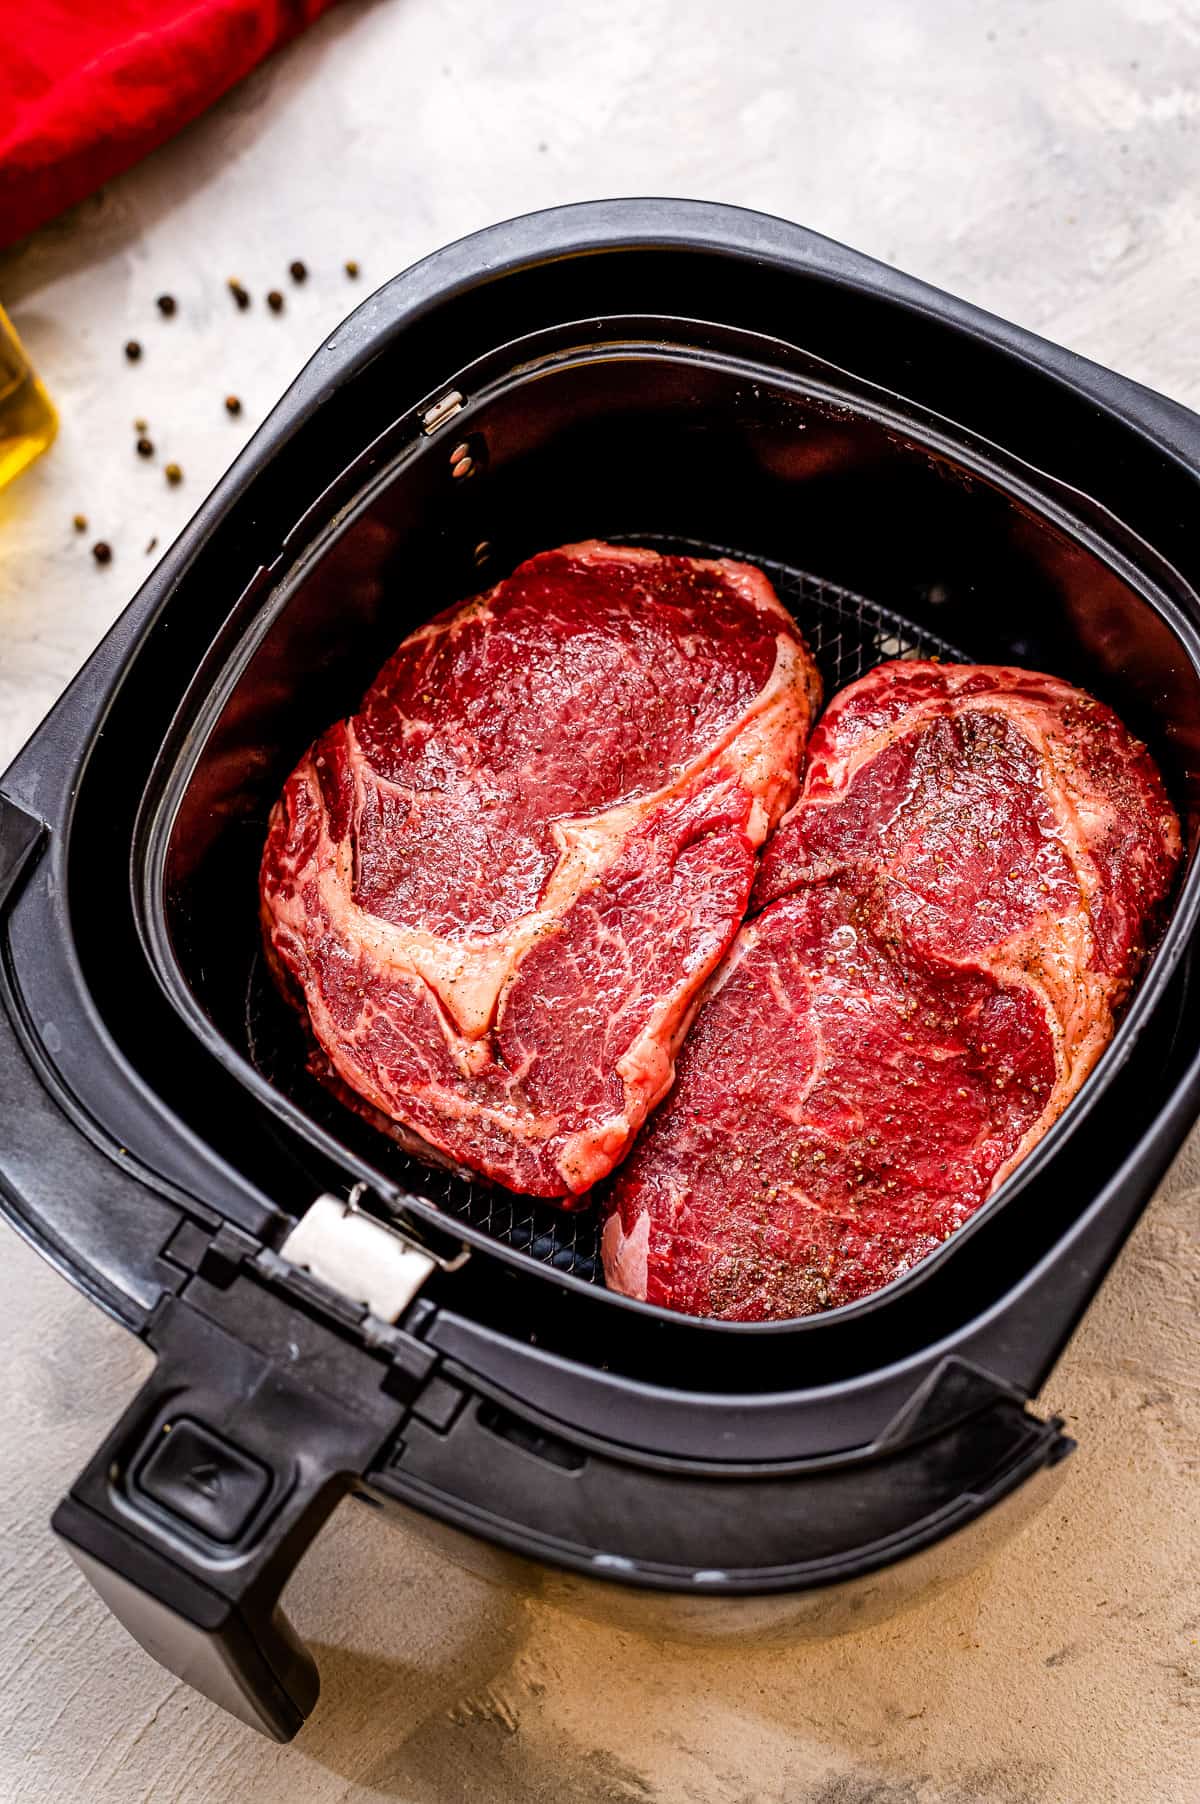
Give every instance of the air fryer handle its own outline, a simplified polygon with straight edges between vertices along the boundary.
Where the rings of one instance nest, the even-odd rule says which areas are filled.
[[[188,1559],[174,1550],[161,1556],[127,1525],[90,1509],[73,1492],[58,1506],[52,1526],[67,1543],[75,1561],[120,1623],[153,1658],[214,1702],[260,1732],[284,1743],[295,1735],[316,1704],[320,1677],[314,1660],[275,1601],[254,1591],[254,1586],[212,1589]]]
[[[252,1727],[281,1742],[293,1738],[315,1705],[320,1685],[316,1665],[279,1607],[280,1594],[301,1557],[347,1488],[381,1450],[405,1411],[381,1389],[382,1368],[342,1342],[331,1352],[303,1344],[328,1332],[295,1315],[282,1359],[246,1343],[172,1298],[149,1336],[160,1356],[156,1370],[57,1509],[52,1523],[83,1572],[127,1630],[160,1663]]]

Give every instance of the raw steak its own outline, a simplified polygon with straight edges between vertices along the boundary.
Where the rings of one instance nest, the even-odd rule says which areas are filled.
[[[487,594],[447,611],[404,642],[371,687],[357,715],[328,729],[296,767],[272,816],[259,882],[269,956],[280,981],[304,1010],[319,1048],[312,1065],[438,1155],[524,1192],[556,1197],[584,1192],[621,1160],[648,1111],[665,1093],[698,990],[728,948],[746,909],[759,845],[798,792],[798,766],[820,685],[803,641],[763,575],[749,566],[587,543],[537,555]]]
[[[882,665],[835,697],[811,739],[803,794],[765,849],[752,900],[757,913],[715,976],[680,1059],[676,1086],[616,1178],[602,1247],[610,1287],[685,1312],[743,1321],[796,1317],[860,1298],[907,1270],[958,1228],[1043,1136],[1085,1079],[1109,1038],[1173,879],[1181,850],[1178,826],[1151,758],[1108,709],[1058,679],[1012,669],[902,662]]]

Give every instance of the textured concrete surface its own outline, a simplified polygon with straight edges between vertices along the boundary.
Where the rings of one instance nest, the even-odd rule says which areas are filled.
[[[19,744],[150,566],[149,539],[165,545],[302,360],[353,299],[342,259],[362,262],[362,290],[460,232],[527,208],[604,193],[662,192],[735,200],[805,220],[1200,405],[1200,18],[1191,0],[879,1],[868,6],[620,0],[549,9],[527,0],[380,0],[347,5],[154,159],[0,262],[0,288],[64,414],[56,449],[0,499],[0,765]],[[16,1802],[154,1800],[553,1804],[1107,1804],[1188,1804],[1199,1795],[1200,1620],[1199,1143],[1195,1138],[1140,1227],[1042,1401],[1066,1414],[1082,1445],[1056,1501],[985,1570],[886,1626],[790,1650],[665,1648],[490,1589],[352,1505],[340,1511],[294,1582],[290,1608],[319,1649],[326,1691],[316,1718],[289,1750],[261,1743],[151,1664],[108,1617],[49,1537],[46,1521],[60,1491],[138,1384],[146,1355],[8,1237],[0,1257],[0,1799]],[[70,521],[80,509],[116,550],[111,567],[97,571]],[[160,454],[144,464],[132,452],[132,418],[146,416]],[[252,313],[235,315],[222,286],[234,274],[256,292]],[[284,315],[268,316],[260,298],[274,284],[288,293]],[[181,313],[161,322],[152,301],[168,288]],[[313,270],[301,291],[285,280],[296,255]],[[120,352],[131,334],[147,346],[136,368]],[[185,484],[169,491],[160,466],[181,462]],[[237,421],[221,405],[230,390],[246,403]]]

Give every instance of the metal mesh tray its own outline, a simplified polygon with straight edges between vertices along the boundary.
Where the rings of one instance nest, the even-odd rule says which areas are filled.
[[[597,1203],[573,1212],[419,1160],[335,1098],[306,1070],[307,1044],[299,1020],[279,996],[260,953],[251,970],[246,1006],[247,1041],[255,1069],[330,1133],[388,1174],[398,1185],[542,1263],[590,1282],[603,1283],[598,1244],[602,1212]],[[609,535],[610,541],[636,544],[688,555],[739,558],[763,570],[804,634],[829,697],[881,661],[898,658],[942,657],[950,661],[967,661],[965,652],[866,598],[786,564],[694,540],[669,539],[655,534]]]

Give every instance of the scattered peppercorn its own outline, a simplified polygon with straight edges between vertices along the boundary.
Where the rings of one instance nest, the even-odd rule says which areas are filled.
[[[251,295],[237,278],[229,278],[227,285],[238,309],[245,311],[251,304]]]
[[[152,441],[147,436],[140,436],[136,442],[136,449],[139,456],[143,458],[147,458],[153,455],[154,449]]]
[[[101,540],[96,542],[91,549],[94,559],[98,565],[106,565],[110,563],[113,556],[111,546],[106,542]]]
[[[132,339],[127,341],[124,348],[126,357],[130,362],[136,362],[141,358],[142,352],[142,347],[139,341]]]
[[[133,422],[134,429],[137,434],[142,435],[146,434],[148,430],[148,422],[143,419],[138,419]]]
[[[352,259],[346,261],[344,266],[346,275],[351,279],[356,279],[359,274],[359,263]]]
[[[73,518],[73,522],[74,530],[79,533],[86,532],[88,523],[87,518],[83,514],[77,513]]]
[[[302,260],[297,259],[292,261],[289,266],[289,272],[294,282],[301,285],[307,278],[308,273],[307,268]]]
[[[226,396],[224,404],[227,412],[232,416],[236,416],[240,414],[242,410],[242,404],[238,396],[231,394]]]
[[[171,462],[164,467],[164,474],[167,481],[172,487],[177,485],[183,480],[183,473],[181,468],[177,463]]]
[[[266,297],[268,306],[272,312],[278,313],[282,311],[284,306],[284,298],[281,292],[277,290],[270,290]]]
[[[177,310],[177,304],[175,299],[170,293],[164,293],[157,297],[156,304],[160,313],[165,317],[173,317]]]

